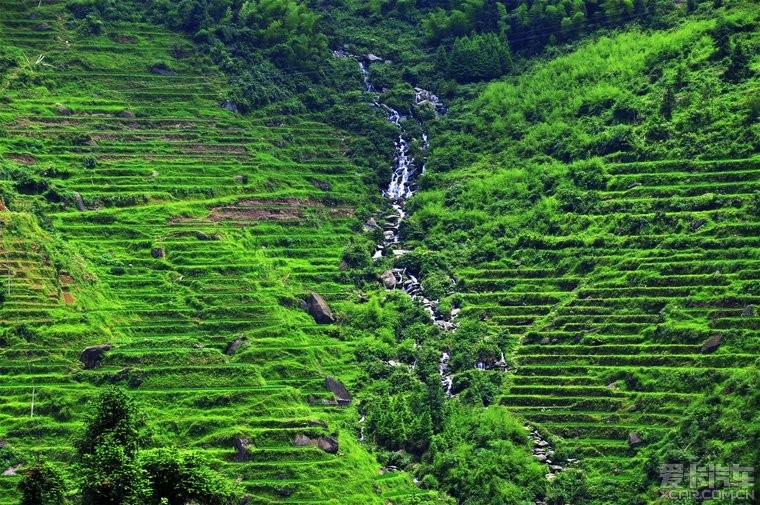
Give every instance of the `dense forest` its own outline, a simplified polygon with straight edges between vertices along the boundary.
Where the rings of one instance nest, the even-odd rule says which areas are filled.
[[[753,472],[760,464],[760,12],[753,0],[335,0],[0,0],[0,273],[5,288],[0,293],[0,504],[224,505],[289,503],[390,504],[536,504],[752,503],[760,489]]]

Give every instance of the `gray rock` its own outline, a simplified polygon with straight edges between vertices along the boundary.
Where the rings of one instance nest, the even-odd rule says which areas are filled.
[[[345,406],[350,404],[352,400],[352,396],[348,390],[345,385],[336,379],[329,376],[325,378],[324,384],[325,388],[334,394],[335,398],[339,405]]]
[[[753,317],[754,315],[755,309],[754,305],[750,304],[745,307],[741,315],[743,317]]]
[[[313,179],[310,181],[313,186],[323,191],[327,192],[331,191],[331,186],[328,182],[315,179]]]
[[[86,369],[91,369],[97,367],[102,360],[105,353],[113,348],[112,344],[104,344],[102,345],[92,346],[84,349],[80,355],[79,359],[84,363]]]
[[[365,225],[365,229],[374,229],[379,227],[375,219],[371,217],[366,221]]]
[[[225,350],[225,354],[229,356],[232,356],[239,350],[243,343],[243,339],[237,339],[232,342],[228,344],[227,348]]]
[[[218,235],[209,235],[203,232],[197,232],[195,237],[199,240],[204,241],[212,241],[219,240],[219,239]]]
[[[293,446],[298,447],[303,447],[307,446],[314,445],[314,441],[307,436],[302,434],[298,434],[295,438],[293,442]]]
[[[397,279],[395,275],[392,270],[386,270],[381,276],[380,278],[383,284],[386,289],[394,289],[397,285]]]
[[[363,59],[368,63],[375,63],[379,62],[384,61],[384,59],[372,53],[367,53],[369,54],[363,55]]]
[[[644,443],[643,442],[643,441],[639,435],[636,431],[633,431],[629,433],[628,440],[629,447],[637,447]]]
[[[134,112],[127,110],[122,110],[118,115],[119,117],[124,118],[135,118],[135,116],[136,116]]]
[[[73,113],[72,109],[67,106],[60,104],[56,106],[56,111],[59,115],[66,116],[71,116]]]
[[[221,102],[220,106],[225,109],[233,113],[238,113],[239,109],[236,103],[230,100],[225,100]]]
[[[336,454],[339,450],[339,444],[337,439],[331,436],[322,436],[317,441],[317,447],[327,453],[332,454]]]
[[[547,457],[546,456],[542,454],[534,455],[534,456],[540,463],[544,463],[547,461]]]
[[[326,302],[323,297],[316,293],[312,292],[306,299],[307,311],[315,320],[319,324],[331,324],[335,322],[335,319],[329,306]]]
[[[3,470],[2,476],[15,476],[22,467],[24,465],[20,464],[14,466],[8,467],[4,472]]]
[[[233,178],[236,183],[243,184],[247,184],[249,179],[247,175],[237,175]]]
[[[171,76],[176,75],[176,72],[172,70],[164,64],[158,64],[150,67],[150,71],[155,74],[167,76]]]
[[[34,30],[39,32],[40,31],[44,31],[49,30],[53,27],[48,23],[40,23],[34,27]]]
[[[166,257],[165,256],[165,251],[163,248],[155,247],[151,249],[151,256],[157,259]]]
[[[247,461],[249,458],[249,453],[250,443],[248,438],[242,437],[236,437],[233,442],[234,447],[236,451],[235,460],[239,462]]]
[[[80,194],[81,193],[74,191],[73,195],[77,209],[80,211],[84,212],[86,209],[83,199]]]
[[[712,337],[705,341],[701,348],[701,353],[706,354],[713,352],[718,349],[722,342],[722,335],[716,335]]]
[[[327,428],[327,424],[323,421],[318,419],[311,419],[308,421],[308,425],[312,427],[316,427]]]

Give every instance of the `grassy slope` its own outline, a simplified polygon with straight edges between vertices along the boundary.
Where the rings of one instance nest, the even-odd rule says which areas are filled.
[[[267,124],[246,120],[217,106],[223,96],[221,77],[180,38],[153,26],[106,26],[102,36],[81,36],[70,29],[56,4],[44,6],[32,20],[33,2],[2,1],[2,45],[17,47],[31,61],[20,73],[30,84],[9,87],[0,117],[3,129],[0,150],[7,170],[47,182],[59,203],[46,202],[32,185],[3,212],[0,242],[3,265],[11,270],[11,289],[0,309],[0,324],[6,333],[0,353],[4,378],[0,398],[1,437],[22,455],[32,451],[65,461],[70,455],[69,438],[79,426],[82,402],[103,384],[127,384],[148,408],[157,442],[203,450],[257,502],[383,503],[383,496],[403,497],[414,489],[407,475],[378,476],[378,465],[355,436],[356,410],[320,404],[331,397],[321,384],[326,374],[349,382],[355,372],[350,363],[352,343],[339,340],[331,326],[318,326],[292,302],[310,289],[322,293],[337,311],[356,296],[339,267],[341,252],[359,223],[351,210],[364,203],[374,189],[364,185],[364,177],[344,156],[344,137],[327,126],[304,119],[272,118]],[[338,435],[341,452],[334,457],[315,448],[291,446],[298,433]],[[83,371],[77,355],[84,346],[108,342],[115,345],[99,369]],[[234,462],[233,439],[246,436],[252,445],[249,462]],[[14,503],[17,477],[1,477],[0,503]],[[148,71],[158,61],[167,62],[177,75],[159,75]],[[45,209],[52,221],[46,232],[37,224],[35,208]],[[241,337],[245,344],[232,358],[223,354],[227,344]],[[88,209],[77,211],[74,192],[80,193]],[[175,46],[188,49],[188,57],[174,58]],[[314,180],[330,183],[330,192],[315,187]],[[165,250],[165,258],[152,257],[153,248]],[[58,104],[71,108],[72,115],[61,114]],[[35,417],[28,416],[34,391]],[[327,429],[310,422],[315,418],[326,422]],[[199,232],[219,240],[199,240]],[[34,64],[37,54],[45,54],[44,62]],[[122,118],[123,109],[136,115]]]
[[[532,62],[524,74],[488,85],[476,100],[454,106],[447,122],[433,132],[433,161],[422,191],[412,203],[414,224],[407,230],[423,247],[447,256],[459,288],[463,319],[480,318],[523,338],[514,356],[516,369],[502,405],[555,434],[562,455],[580,459],[595,488],[596,500],[635,500],[635,491],[620,491],[642,479],[637,451],[628,448],[627,435],[636,430],[649,445],[661,440],[695,399],[741,369],[756,374],[760,338],[760,318],[740,316],[746,305],[759,303],[760,220],[756,208],[760,177],[760,160],[757,156],[758,123],[748,121],[750,99],[759,89],[757,77],[727,84],[721,77],[727,61],[713,59],[712,20],[693,18],[668,31],[629,31],[582,43],[566,56]],[[657,120],[665,86],[673,82],[681,63],[686,80],[676,92],[676,107],[672,121]],[[580,169],[563,162],[599,156],[591,166],[595,181],[571,182]],[[758,22],[750,5],[725,13],[739,23]],[[699,352],[704,340],[718,333],[725,343],[713,355]],[[735,37],[756,48],[758,31],[746,30]],[[630,144],[610,146],[610,139],[619,133]]]

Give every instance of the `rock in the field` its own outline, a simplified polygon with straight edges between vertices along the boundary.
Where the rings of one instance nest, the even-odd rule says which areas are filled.
[[[335,322],[331,309],[322,296],[313,292],[307,297],[306,303],[307,311],[315,320],[319,324],[331,324]]]
[[[329,436],[321,436],[317,441],[317,447],[327,453],[332,454],[336,454],[339,449],[339,444],[337,439],[333,437]]]
[[[379,227],[375,219],[371,217],[366,221],[366,222],[364,226],[366,230],[371,230]]]
[[[327,192],[331,191],[331,186],[328,182],[315,179],[312,179],[311,182],[313,186],[323,191]]]
[[[755,309],[754,305],[750,304],[745,307],[741,315],[743,317],[753,317],[754,315]]]
[[[21,468],[23,465],[21,464],[17,464],[19,465],[12,466],[3,471],[2,476],[15,476]]]
[[[695,232],[699,230],[706,223],[706,219],[702,218],[701,218],[692,222],[690,226],[691,231]]]
[[[293,446],[298,447],[303,447],[307,446],[314,445],[314,442],[307,436],[302,434],[298,434],[295,438],[293,444]]]
[[[159,247],[155,247],[151,249],[151,256],[156,259],[163,258],[165,257],[165,250]]]
[[[344,384],[332,377],[326,377],[324,383],[325,388],[334,394],[335,398],[339,405],[345,406],[350,404],[352,400],[352,396]]]
[[[225,100],[221,102],[220,106],[225,109],[233,113],[238,113],[239,109],[236,103],[230,100]]]
[[[637,447],[639,446],[644,442],[636,431],[633,431],[629,433],[628,440],[629,447]]]
[[[367,53],[369,54],[363,55],[363,59],[368,63],[375,63],[384,61],[384,59],[372,53]]]
[[[234,181],[237,183],[242,184],[247,184],[249,179],[247,175],[238,175],[234,177]]]
[[[150,67],[150,71],[155,74],[169,76],[176,75],[176,71],[171,70],[166,64],[160,63]]]
[[[225,354],[229,356],[232,356],[239,350],[243,343],[243,339],[237,339],[232,342],[228,344],[227,348],[225,350]]]
[[[72,109],[67,106],[60,104],[59,103],[56,107],[56,111],[59,115],[66,116],[71,116],[73,113]]]
[[[342,271],[348,270],[349,266],[349,264],[345,261],[341,261],[341,262],[339,265],[339,270]]]
[[[392,270],[386,270],[381,276],[381,280],[386,289],[394,289],[397,284],[397,280],[395,275]]]
[[[86,209],[83,199],[80,194],[79,192],[73,192],[73,195],[77,209],[80,211],[84,212]]]
[[[219,239],[218,235],[214,234],[215,235],[209,235],[203,232],[197,232],[195,237],[199,240],[204,241],[212,241],[219,240]]]
[[[93,346],[85,348],[80,355],[79,359],[84,363],[86,369],[91,369],[97,367],[102,360],[104,355],[107,351],[111,350],[113,346],[110,344],[104,344],[102,345]]]
[[[135,118],[135,116],[136,116],[134,112],[128,110],[124,110],[120,112],[119,112],[118,116],[122,118]]]
[[[542,454],[537,454],[533,456],[541,463],[545,463],[547,460],[547,459],[546,455]]]
[[[318,419],[311,419],[307,422],[309,426],[316,427],[327,428],[327,424],[323,421]]]
[[[541,345],[547,345],[551,343],[551,339],[548,337],[544,337],[540,342]]]
[[[722,342],[722,335],[716,335],[711,337],[702,345],[701,349],[701,353],[705,354],[713,352],[718,349]]]
[[[553,472],[560,472],[564,470],[564,468],[560,465],[549,465],[550,470]]]
[[[233,442],[234,447],[236,451],[235,460],[239,462],[247,461],[249,458],[249,454],[250,442],[248,438],[244,437],[236,437]]]
[[[39,32],[42,31],[46,31],[51,29],[53,27],[48,23],[44,23],[37,24],[34,28],[34,30]]]

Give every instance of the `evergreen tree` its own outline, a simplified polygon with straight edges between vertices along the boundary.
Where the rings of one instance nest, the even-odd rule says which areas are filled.
[[[663,116],[666,120],[672,120],[672,113],[675,107],[675,96],[673,90],[671,86],[667,86],[665,92],[661,106],[661,112]]]
[[[737,42],[730,54],[730,61],[724,75],[727,80],[733,82],[737,82],[748,77],[750,74],[750,66],[749,68],[750,59],[749,55],[745,52],[741,43]]]
[[[66,503],[65,496],[66,485],[64,480],[60,473],[52,466],[44,460],[36,460],[24,473],[22,480],[18,483],[18,489],[21,494],[20,505],[62,505]]]

